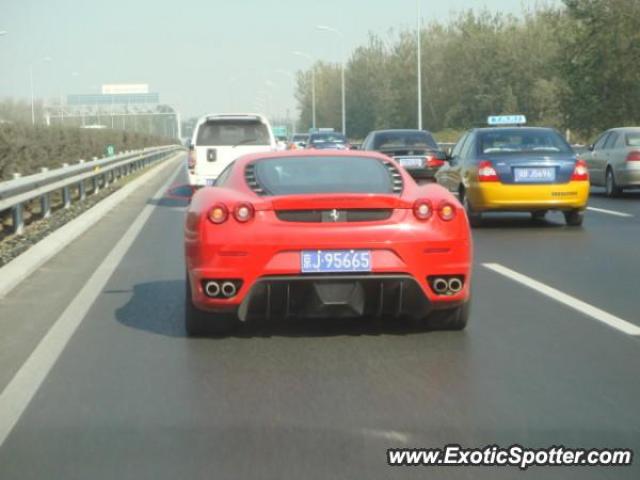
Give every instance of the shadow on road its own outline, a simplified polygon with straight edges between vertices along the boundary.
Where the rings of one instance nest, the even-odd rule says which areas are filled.
[[[137,284],[134,288],[133,295],[128,303],[116,310],[116,319],[122,324],[128,327],[160,335],[177,338],[186,336],[184,325],[184,308],[185,286],[183,280],[167,280]],[[227,337],[245,338],[278,336],[287,337],[305,337],[405,335],[426,330],[412,325],[408,321],[393,319],[363,319],[275,319],[247,324],[242,324]],[[210,338],[225,338],[211,335]]]
[[[536,230],[545,229],[561,229],[566,226],[562,215],[553,212],[548,214],[543,220],[533,220],[529,214],[485,214],[482,218],[482,223],[480,227],[475,227],[474,230],[495,229],[532,229]],[[576,230],[573,227],[571,231]]]
[[[605,193],[604,189],[600,191],[592,191],[590,195],[593,197],[607,199],[614,201],[622,199],[635,200],[640,200],[640,190],[626,190],[614,198],[609,198]]]
[[[187,200],[176,198],[169,197],[165,196],[158,199],[151,199],[146,203],[153,205],[161,207],[185,208],[190,204]]]

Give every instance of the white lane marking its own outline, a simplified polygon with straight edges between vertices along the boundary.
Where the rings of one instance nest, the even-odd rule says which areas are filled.
[[[372,437],[399,443],[409,443],[409,435],[401,432],[390,430],[384,430],[364,428],[361,432],[366,436]]]
[[[561,303],[609,326],[626,334],[636,336],[640,335],[640,327],[569,295],[536,280],[496,263],[483,263],[483,266],[493,271],[511,279]]]
[[[589,206],[587,209],[588,210],[600,213],[607,214],[611,215],[626,218],[630,218],[634,216],[631,214],[605,209],[598,208]]]
[[[163,163],[153,167],[142,175],[116,191],[80,215],[45,237],[20,255],[0,268],[0,300],[43,265],[104,217],[110,211],[122,202],[141,185],[157,175],[167,166]],[[184,154],[180,153],[177,155],[162,162],[173,162]]]
[[[49,330],[0,395],[0,445],[1,447],[34,396],[95,301],[146,223],[156,206],[152,203],[146,205],[123,236],[98,267],[84,286]],[[157,200],[165,193],[169,185],[182,170],[182,164],[177,170],[152,198]]]

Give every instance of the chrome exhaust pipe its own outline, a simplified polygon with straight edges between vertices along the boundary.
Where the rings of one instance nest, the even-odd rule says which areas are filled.
[[[220,293],[220,285],[216,282],[214,281],[210,281],[205,284],[205,293],[210,297],[217,297]]]
[[[449,288],[449,284],[448,283],[445,279],[441,278],[436,278],[433,283],[433,288],[436,293],[441,294],[445,294]]]
[[[235,285],[231,282],[224,282],[222,285],[222,292],[225,297],[229,298],[235,296],[237,290]]]
[[[460,279],[456,278],[453,278],[449,280],[448,285],[449,290],[453,293],[457,293],[461,291],[463,287],[463,283]]]

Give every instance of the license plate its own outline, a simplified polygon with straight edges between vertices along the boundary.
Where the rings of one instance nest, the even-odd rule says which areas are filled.
[[[545,167],[541,168],[514,168],[514,176],[515,182],[530,183],[552,182],[555,181],[555,168],[551,167]]]
[[[301,251],[301,269],[302,273],[329,273],[352,272],[370,272],[372,268],[371,261],[371,252],[367,250],[335,250],[327,251],[318,250],[314,251]]]
[[[421,168],[423,165],[423,159],[419,157],[414,157],[416,158],[402,158],[398,159],[401,166],[402,166],[406,168]]]

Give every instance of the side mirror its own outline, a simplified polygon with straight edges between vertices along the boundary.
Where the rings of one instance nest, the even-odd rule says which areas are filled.
[[[181,185],[173,186],[167,192],[165,196],[168,198],[180,200],[186,200],[190,202],[193,196],[199,187],[194,185],[186,184]]]
[[[590,151],[594,151],[595,146],[594,144],[590,144],[588,147],[589,152]]]

